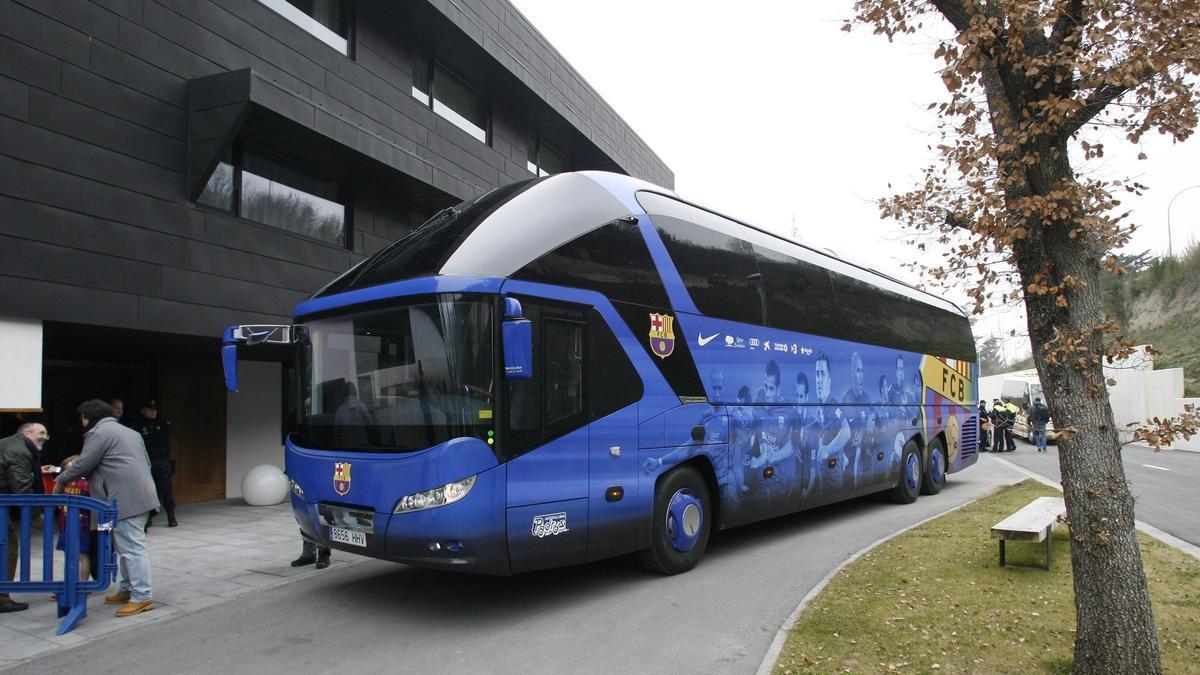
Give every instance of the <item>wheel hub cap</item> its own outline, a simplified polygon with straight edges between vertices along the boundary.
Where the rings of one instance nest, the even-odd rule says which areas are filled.
[[[666,520],[668,538],[675,551],[686,552],[692,549],[698,541],[703,525],[703,506],[695,494],[689,489],[681,489],[673,495],[667,509]]]
[[[916,489],[919,485],[919,461],[916,454],[910,454],[907,459],[906,464],[905,476],[910,489]]]

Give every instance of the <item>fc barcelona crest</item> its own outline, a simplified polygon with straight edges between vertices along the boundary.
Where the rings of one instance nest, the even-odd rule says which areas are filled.
[[[347,462],[336,462],[334,466],[333,483],[334,491],[341,496],[345,496],[350,491],[351,476],[350,472],[351,468],[351,463]]]
[[[664,359],[673,353],[674,346],[673,317],[669,315],[650,313],[650,330],[649,334],[651,349],[654,354]]]

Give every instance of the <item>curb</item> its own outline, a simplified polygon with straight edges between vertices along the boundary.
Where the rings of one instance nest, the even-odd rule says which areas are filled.
[[[809,604],[841,570],[878,546],[910,530],[948,514],[966,507],[993,494],[1003,486],[999,486],[985,494],[966,502],[936,514],[879,539],[853,554],[828,573],[824,578],[805,595],[777,632],[762,661],[756,671],[756,675],[770,675],[786,640],[787,634],[794,626],[800,615]]]
[[[1179,550],[1200,560],[1200,548],[1176,537],[1142,521],[1135,519],[1135,529],[1157,539],[1163,543]],[[1003,462],[1013,469],[1043,484],[1062,491],[1061,485],[1043,476],[1000,457],[993,457],[997,460]]]

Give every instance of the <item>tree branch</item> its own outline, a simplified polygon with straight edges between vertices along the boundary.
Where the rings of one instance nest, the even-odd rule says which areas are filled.
[[[1083,0],[1071,0],[1068,6],[1059,16],[1056,20],[1051,35],[1051,48],[1057,48],[1065,44],[1068,39],[1078,35],[1082,27],[1082,20]]]
[[[1107,106],[1130,90],[1129,86],[1106,84],[1095,90],[1088,98],[1084,106],[1073,115],[1065,124],[1063,130],[1063,139],[1069,139]],[[1139,84],[1153,77],[1154,73],[1152,72],[1139,80]]]
[[[936,9],[959,31],[965,31],[970,26],[970,16],[964,3],[959,0],[930,0]]]

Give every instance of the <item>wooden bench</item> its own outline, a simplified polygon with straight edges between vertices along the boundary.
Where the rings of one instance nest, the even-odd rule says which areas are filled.
[[[1063,498],[1040,497],[991,528],[992,537],[999,540],[999,552],[1000,566],[1006,566],[1005,541],[1019,541],[1046,542],[1045,569],[1049,570],[1051,566],[1053,545],[1051,535],[1055,526],[1067,512]]]

